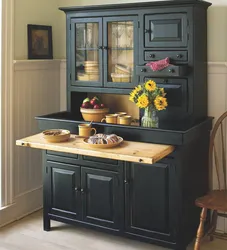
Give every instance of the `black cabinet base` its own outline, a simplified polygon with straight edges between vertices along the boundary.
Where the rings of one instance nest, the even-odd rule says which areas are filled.
[[[187,245],[186,247],[181,244],[177,244],[173,242],[162,241],[157,239],[145,237],[143,236],[129,233],[104,227],[91,224],[71,219],[72,218],[66,218],[52,214],[49,214],[48,218],[44,217],[44,230],[49,232],[52,228],[47,226],[49,225],[50,226],[50,220],[52,220],[72,225],[89,229],[96,229],[96,231],[122,237],[134,240],[139,240],[139,241],[157,245],[160,246],[176,250],[186,250]]]

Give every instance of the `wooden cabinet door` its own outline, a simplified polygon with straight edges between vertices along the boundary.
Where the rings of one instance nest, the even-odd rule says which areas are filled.
[[[103,59],[104,65],[104,86],[112,88],[131,88],[138,84],[138,77],[135,71],[135,66],[138,61],[138,21],[138,16],[119,16],[117,17],[107,17],[103,18],[103,37],[104,49],[103,53],[104,57]]]
[[[171,214],[173,207],[170,200],[171,186],[169,179],[169,174],[170,170],[168,164],[157,163],[152,165],[133,163],[127,163],[125,177],[125,202],[126,208],[125,219],[126,217],[125,231],[131,234],[136,234],[145,237],[169,241],[173,240],[173,236],[174,214]]]
[[[103,69],[102,54],[102,18],[73,18],[71,21],[70,39],[68,41],[70,46],[69,47],[70,51],[68,57],[69,55],[69,65],[70,73],[68,77],[72,85],[84,87],[95,87],[102,86]]]
[[[177,13],[155,14],[151,14],[145,15],[145,34],[144,32],[145,40],[145,47],[161,47],[165,48],[170,47],[168,48],[175,47],[187,47],[188,42],[187,17],[187,13]]]
[[[74,219],[79,219],[81,214],[80,189],[80,167],[78,166],[67,164],[56,162],[51,162],[47,161],[47,167],[46,169],[48,173],[49,178],[47,178],[47,182],[49,182],[44,184],[49,187],[47,191],[48,193],[48,199],[49,209],[50,213],[56,215]]]
[[[112,172],[110,171],[93,169],[82,167],[81,172],[81,189],[83,212],[83,221],[104,227],[115,229],[119,229],[121,213],[123,213],[122,203],[123,205],[122,197],[123,189],[119,179],[118,173]]]

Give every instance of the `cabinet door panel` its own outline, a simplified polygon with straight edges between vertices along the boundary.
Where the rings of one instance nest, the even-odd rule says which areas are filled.
[[[144,164],[130,163],[127,169],[126,177],[128,176],[125,187],[126,209],[126,231],[132,233],[138,234],[147,237],[157,237],[163,240],[170,240],[171,238],[170,212],[169,203],[169,172],[168,165],[159,163],[151,165]]]
[[[122,16],[120,17],[107,17],[103,19],[104,48],[104,86],[114,88],[131,88],[136,85],[138,81],[138,77],[135,73],[135,65],[138,60],[138,17],[134,16]]]
[[[120,191],[119,178],[118,174],[113,172],[103,170],[99,170],[86,168],[82,168],[82,180],[83,198],[83,220],[89,223],[111,228],[117,229],[119,226],[119,215],[123,209],[120,209],[120,204],[121,204],[119,192]]]
[[[188,42],[187,27],[187,17],[186,13],[173,13],[171,14],[153,14],[145,15],[145,47],[187,47]]]
[[[80,186],[80,166],[74,166],[67,164],[60,163],[54,162],[47,162],[47,166],[50,172],[50,203],[51,213],[59,215],[63,215],[71,218],[78,219],[80,212],[81,208],[80,201],[80,192],[79,194]]]
[[[72,85],[82,86],[86,87],[90,86],[102,86],[102,18],[74,18],[71,22],[71,38],[70,42],[71,56],[70,54],[71,60],[70,64],[71,66],[71,71],[70,80]]]

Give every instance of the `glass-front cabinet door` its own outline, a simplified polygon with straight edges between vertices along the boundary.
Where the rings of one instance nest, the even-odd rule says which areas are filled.
[[[83,18],[79,19],[76,18],[71,21],[71,37],[70,41],[71,47],[69,58],[71,58],[71,84],[84,87],[101,86],[103,81],[102,76],[102,50],[102,18]]]
[[[131,16],[125,17],[107,17],[103,19],[103,44],[104,80],[104,86],[107,87],[131,88],[137,84],[137,77],[135,73],[135,65],[138,60],[138,53],[137,49],[138,41],[138,21],[137,17]]]

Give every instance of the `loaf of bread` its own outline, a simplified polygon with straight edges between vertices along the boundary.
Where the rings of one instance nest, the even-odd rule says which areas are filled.
[[[97,134],[93,136],[91,136],[89,137],[88,142],[90,144],[113,144],[118,142],[118,138],[117,135],[113,134],[108,135],[104,134]]]

